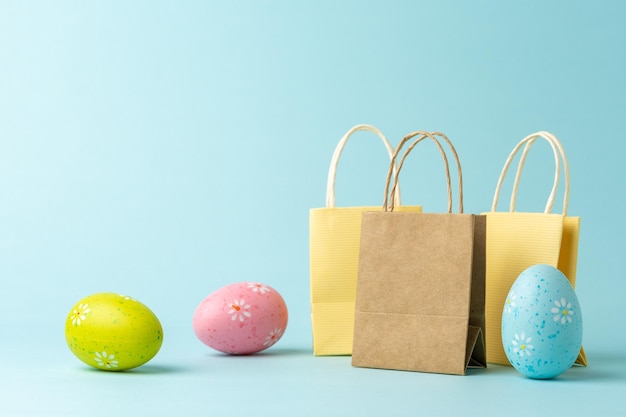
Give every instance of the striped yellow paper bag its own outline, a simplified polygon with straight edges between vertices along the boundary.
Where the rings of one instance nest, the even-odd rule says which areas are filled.
[[[575,287],[580,222],[580,218],[567,216],[570,183],[568,162],[563,148],[559,140],[550,133],[543,131],[528,135],[513,150],[506,161],[497,184],[492,206],[491,212],[484,213],[487,217],[486,249],[487,253],[486,276],[486,304],[485,308],[486,322],[487,362],[497,364],[506,365],[510,364],[504,352],[501,339],[501,323],[503,307],[510,288],[521,272],[532,265],[547,264],[556,267],[566,275],[573,287]],[[515,212],[515,205],[518,186],[527,153],[537,138],[542,138],[548,141],[554,153],[556,169],[553,186],[544,213]],[[523,146],[525,146],[520,158],[511,196],[510,212],[495,212],[504,178],[512,161]],[[563,164],[565,176],[563,214],[551,213],[560,179],[561,160]],[[588,361],[582,348],[576,363],[586,366]]]
[[[387,150],[390,158],[393,154],[393,148],[383,134],[375,126],[365,125],[356,125],[347,132],[338,143],[332,158],[328,174],[326,201],[326,207],[310,209],[310,272],[311,310],[313,337],[313,349],[315,355],[351,355],[352,349],[356,285],[361,226],[361,216],[364,211],[380,211],[382,206],[348,207],[335,207],[335,181],[337,165],[345,144],[354,132],[365,131],[373,133],[381,139]],[[398,206],[399,211],[421,211],[421,206]],[[400,193],[398,189],[394,195],[395,204],[400,205]]]

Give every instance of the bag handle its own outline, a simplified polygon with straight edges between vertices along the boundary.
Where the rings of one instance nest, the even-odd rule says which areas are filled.
[[[326,198],[326,207],[331,208],[335,207],[335,184],[337,168],[341,154],[348,140],[352,134],[358,131],[367,131],[376,134],[382,141],[388,153],[390,158],[392,158],[394,152],[393,148],[387,139],[379,129],[371,125],[365,124],[358,124],[348,130],[338,143],[333,154],[328,174]],[[401,202],[400,187],[394,192],[394,203],[400,206]],[[392,163],[394,173],[396,172],[395,165]]]
[[[570,179],[570,174],[568,161],[563,146],[556,136],[549,132],[545,131],[536,133],[552,142],[557,148],[563,167],[565,179],[564,186],[563,214],[567,215],[569,199]],[[535,140],[528,142],[520,158],[514,184],[510,202],[510,211],[514,211],[517,197],[517,190],[527,154]],[[557,188],[553,186],[547,205],[550,213],[552,209],[555,201]]]
[[[552,188],[547,201],[544,213],[551,213],[556,197],[559,181],[560,181],[561,159],[563,163],[565,176],[563,208],[563,214],[566,215],[568,206],[570,181],[569,166],[564,149],[560,141],[551,133],[544,131],[540,131],[527,136],[521,140],[508,157],[503,168],[497,183],[491,210],[492,212],[496,210],[501,189],[505,176],[512,161],[523,145],[524,147],[518,165],[512,191],[509,209],[512,213],[515,209],[517,194],[522,171],[526,160],[527,153],[538,138],[545,139],[550,145],[553,151],[555,162],[555,174]]]
[[[405,160],[408,155],[418,143],[427,138],[432,139],[439,150],[444,161],[445,166],[448,195],[448,213],[452,213],[452,193],[449,164],[445,151],[437,138],[439,137],[445,140],[450,148],[453,154],[457,164],[458,175],[459,205],[459,213],[463,213],[463,197],[462,172],[459,158],[454,146],[447,136],[440,132],[436,132],[416,131],[405,136],[399,144],[394,153],[387,176],[383,206],[383,211],[393,211],[394,205],[393,200],[388,210],[389,187],[391,180],[391,176],[393,172],[393,167],[402,147],[413,138],[417,137],[404,153],[397,168],[397,172],[393,174],[395,178],[393,183],[392,194],[397,189],[399,174]]]

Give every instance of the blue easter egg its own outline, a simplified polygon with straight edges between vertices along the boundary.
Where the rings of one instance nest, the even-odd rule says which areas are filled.
[[[571,367],[577,359],[582,343],[582,316],[579,302],[573,288],[563,273],[554,267],[547,265],[534,265],[521,273],[512,286],[505,301],[502,317],[502,341],[506,356],[514,368],[528,377],[538,379],[547,379],[556,377]]]

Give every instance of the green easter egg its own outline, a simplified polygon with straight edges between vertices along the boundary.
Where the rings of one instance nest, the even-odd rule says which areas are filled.
[[[83,362],[95,368],[110,371],[121,371],[137,367],[146,363],[157,354],[162,344],[163,332],[160,322],[153,312],[143,304],[130,297],[113,293],[98,293],[84,298],[77,303],[70,311],[66,319],[65,328],[65,335],[67,344],[74,355]]]

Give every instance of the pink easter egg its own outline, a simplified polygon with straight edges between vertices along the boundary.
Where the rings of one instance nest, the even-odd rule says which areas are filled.
[[[254,282],[243,282],[228,285],[217,290],[204,299],[196,308],[193,318],[193,328],[196,335],[203,343],[218,351],[235,355],[243,355],[259,352],[270,347],[276,343],[284,333],[288,322],[288,313],[286,305],[280,294],[274,289],[267,285]]]

